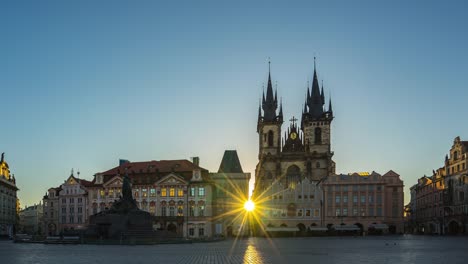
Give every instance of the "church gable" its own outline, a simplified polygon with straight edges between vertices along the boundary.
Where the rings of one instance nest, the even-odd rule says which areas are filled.
[[[79,183],[76,178],[72,175],[66,180],[65,184],[68,185],[74,185],[79,184]]]
[[[187,185],[188,183],[183,178],[172,173],[164,177],[160,180],[155,183],[158,185]]]
[[[103,184],[104,187],[121,187],[123,183],[123,181],[122,177],[118,176],[116,176],[110,179],[110,180]]]

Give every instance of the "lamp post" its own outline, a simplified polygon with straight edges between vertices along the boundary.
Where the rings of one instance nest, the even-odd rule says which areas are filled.
[[[185,231],[186,233],[185,236],[187,240],[189,236],[188,231],[188,216],[189,212],[188,203],[188,195],[189,197],[188,189],[188,185],[185,185],[184,189],[185,199],[185,212],[184,216],[185,220]]]

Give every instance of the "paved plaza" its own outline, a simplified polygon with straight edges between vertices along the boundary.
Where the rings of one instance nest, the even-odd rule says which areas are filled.
[[[439,237],[417,236],[393,236],[389,237],[340,237],[310,238],[279,238],[272,240],[261,238],[254,238],[207,243],[140,246],[54,245],[32,244],[16,244],[9,241],[0,241],[0,264],[18,263],[52,264],[57,263],[73,264],[78,263],[211,263],[345,263],[349,264],[356,263],[467,263],[468,255],[468,237]]]

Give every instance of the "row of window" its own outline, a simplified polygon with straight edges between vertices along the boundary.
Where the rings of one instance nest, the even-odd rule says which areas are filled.
[[[69,198],[68,200],[70,204],[75,203],[75,198]],[[77,198],[77,203],[83,203],[83,198]],[[66,204],[67,202],[67,198],[62,198],[62,204]],[[51,207],[53,205],[52,201],[51,203]]]
[[[76,191],[78,190],[75,188],[71,190],[67,189],[66,190],[66,194],[75,194],[80,193]]]
[[[296,214],[297,217],[319,217],[320,215],[320,210],[318,209],[297,209]],[[288,212],[288,214],[286,210],[270,210],[269,214],[271,218],[272,217],[286,217],[289,215],[290,216],[294,216],[294,212],[293,210],[292,215]]]
[[[339,217],[342,216],[344,217],[347,216],[382,216],[382,208],[380,207],[377,208],[376,212],[374,212],[374,208],[373,207],[369,207],[368,210],[367,215],[366,215],[366,211],[365,208],[358,208],[352,208],[351,215],[348,215],[348,208],[336,208],[335,211],[335,216]],[[331,215],[331,210],[329,207],[329,215]]]
[[[315,197],[315,195],[313,194],[309,195],[298,195],[297,198],[300,199],[314,199]],[[283,196],[281,195],[274,195],[270,198],[273,199],[283,199]]]
[[[169,188],[161,188],[160,193],[161,197],[183,197],[185,193],[183,188],[176,188],[173,187]],[[144,188],[140,189],[135,189],[133,194],[135,198],[141,197],[145,198],[146,197],[156,197],[157,193],[156,188]],[[99,192],[100,198],[110,197],[113,198],[119,197],[121,194],[121,189],[109,189],[107,190],[100,190]],[[205,196],[205,187],[191,187],[189,191],[190,191],[189,195],[193,197],[197,194],[200,196]],[[93,199],[97,199],[97,195],[94,191],[92,195]]]
[[[460,169],[460,164],[457,164],[456,168],[455,166],[453,166],[448,168],[448,174],[452,174],[462,170],[465,170],[466,168],[466,167],[465,163],[462,163],[462,169]]]
[[[75,212],[75,208],[73,207],[69,207],[69,213],[73,213]],[[77,210],[78,213],[82,213],[83,209],[82,207],[78,207]],[[62,207],[62,213],[67,213],[66,207]]]
[[[0,193],[4,194],[9,196],[16,197],[16,191],[11,190],[7,188],[2,189],[4,188],[0,189]]]
[[[195,235],[195,229],[194,227],[190,227],[188,231],[189,231],[189,235],[190,237],[194,237]],[[205,235],[204,233],[204,229],[205,228],[202,227],[198,228],[198,236],[200,237]]]
[[[373,204],[374,202],[374,196],[372,195],[368,195],[366,200],[366,195],[362,195],[359,197],[358,195],[353,195],[352,198],[352,202],[355,204],[357,204],[360,198],[360,204],[365,204],[367,201],[369,204]],[[339,204],[343,203],[344,204],[348,203],[348,195],[341,196],[339,195],[335,195],[335,204]],[[382,202],[382,197],[381,195],[377,195],[376,198],[376,202],[377,204],[381,204]],[[328,196],[328,205],[331,205],[331,198],[332,197]]]
[[[67,218],[66,216],[62,216],[61,223],[64,224],[81,224],[83,223],[83,219],[82,216],[78,216],[77,219],[76,223],[75,221],[75,217],[73,216],[71,216]],[[68,223],[67,221],[68,219]]]
[[[162,206],[161,209],[161,216],[168,216],[172,217],[179,216],[184,216],[184,206],[182,205],[179,205],[175,206]],[[195,217],[197,216],[201,217],[205,216],[205,207],[204,205],[200,205],[198,206],[191,206],[187,209],[189,209],[189,216]],[[151,213],[151,214],[155,214],[156,212],[156,207],[154,206],[144,207],[138,206],[140,207],[139,209],[147,211]],[[98,212],[98,208],[97,207],[93,208],[93,214],[99,213]],[[99,211],[103,211],[107,209],[105,207],[101,207]]]
[[[331,192],[334,190],[335,192],[344,191],[342,192],[355,191],[382,191],[382,185],[339,185],[336,185],[332,186],[328,186],[328,191]]]

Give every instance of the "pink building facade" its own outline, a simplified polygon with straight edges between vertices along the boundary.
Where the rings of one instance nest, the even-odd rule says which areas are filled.
[[[403,182],[400,178],[400,175],[391,170],[383,175],[374,172],[370,173],[361,173],[333,175],[324,180],[322,184],[324,192],[324,224],[330,228],[341,226],[349,226],[354,225],[360,228],[365,233],[374,231],[376,227],[384,232],[395,233],[403,233]]]

